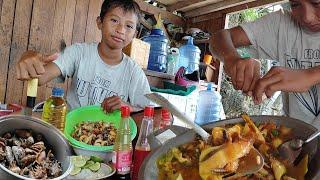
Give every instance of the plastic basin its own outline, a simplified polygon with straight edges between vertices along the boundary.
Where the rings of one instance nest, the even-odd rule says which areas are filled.
[[[95,146],[84,143],[77,140],[72,137],[72,134],[75,130],[76,125],[84,121],[98,122],[99,121],[114,123],[112,124],[117,128],[118,128],[120,123],[121,117],[121,113],[119,110],[115,111],[112,113],[105,113],[100,106],[95,105],[93,106],[87,106],[78,108],[72,111],[67,114],[66,119],[64,131],[64,133],[69,142],[74,145],[82,148],[87,150],[100,151],[112,151],[113,147],[113,145],[107,146]],[[137,127],[133,119],[131,118],[130,117],[131,139],[132,141],[135,137],[137,133]]]

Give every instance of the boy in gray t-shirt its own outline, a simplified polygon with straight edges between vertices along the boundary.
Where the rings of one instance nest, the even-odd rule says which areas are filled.
[[[46,56],[34,51],[28,51],[23,54],[16,67],[18,79],[25,80],[32,78],[39,78],[39,85],[44,84],[55,78],[63,80],[67,77],[72,77],[71,89],[68,89],[67,100],[69,108],[72,109],[82,106],[100,104],[108,112],[118,109],[124,104],[129,105],[132,111],[145,107],[150,102],[143,96],[151,91],[146,76],[140,67],[131,59],[122,52],[122,49],[130,43],[136,34],[139,16],[139,7],[134,1],[128,0],[105,0],[102,5],[100,15],[97,19],[97,27],[101,30],[102,38],[100,43],[90,43],[75,44],[65,49],[62,53]]]
[[[256,103],[261,103],[264,92],[269,98],[276,91],[283,91],[284,109],[286,115],[296,118],[320,127],[320,65],[320,2],[311,0],[290,0],[291,8],[291,12],[278,11],[265,16],[255,21],[227,30],[220,31],[211,38],[211,49],[214,54],[224,61],[224,67],[226,72],[231,78],[235,88],[253,96]],[[260,78],[260,62],[255,59],[241,59],[235,48],[242,46],[251,46],[255,55],[260,58],[279,60],[281,67],[273,67],[264,77]],[[319,116],[319,120],[315,119]]]

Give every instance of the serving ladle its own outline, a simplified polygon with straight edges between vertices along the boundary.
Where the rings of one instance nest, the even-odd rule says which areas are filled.
[[[211,135],[203,129],[203,128],[196,124],[188,117],[181,112],[171,103],[165,98],[159,94],[157,93],[151,93],[144,96],[148,98],[148,99],[161,106],[164,108],[167,108],[170,112],[192,128],[193,130],[201,136],[203,140],[210,144],[212,139]],[[243,175],[252,174],[258,171],[263,167],[264,163],[264,159],[262,155],[253,147],[247,156],[241,158],[239,162],[239,166],[237,170],[236,175]]]
[[[222,178],[227,180],[230,179],[235,179],[238,177],[242,177],[244,176],[253,174],[257,172],[263,168],[264,164],[264,160],[262,156],[259,151],[255,148],[251,148],[250,152],[245,156],[239,159],[239,165],[235,173],[230,174],[226,173],[226,175]]]
[[[317,131],[304,141],[304,140],[297,138],[290,140],[286,142],[279,146],[278,150],[281,158],[285,160],[290,164],[291,164],[294,162],[301,152],[303,145],[307,144],[320,135],[320,130],[317,130]]]

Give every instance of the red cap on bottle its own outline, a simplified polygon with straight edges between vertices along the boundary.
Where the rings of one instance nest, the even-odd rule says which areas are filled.
[[[167,109],[163,108],[162,109],[161,113],[162,119],[163,120],[167,121],[171,120],[171,115],[169,111]]]
[[[153,117],[154,115],[154,107],[152,106],[146,106],[144,110],[144,116],[149,117]]]
[[[129,106],[122,106],[121,109],[121,117],[124,118],[130,117],[130,110]]]

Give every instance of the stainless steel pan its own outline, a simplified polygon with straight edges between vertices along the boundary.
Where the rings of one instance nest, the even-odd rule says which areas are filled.
[[[158,157],[167,152],[169,149],[191,141],[195,138],[196,133],[192,130],[187,130],[183,132],[183,133],[161,145],[155,137],[155,136],[162,132],[158,132],[149,137],[150,144],[154,146],[159,145],[152,153],[150,153],[142,165],[139,174],[139,179],[144,180],[152,180],[157,179],[158,170],[156,165],[156,161]],[[294,136],[304,139],[316,131],[316,128],[300,120],[295,119],[287,117],[279,116],[251,116],[252,120],[257,123],[270,122],[270,121],[274,122],[278,125],[282,124],[287,127],[293,128]],[[305,146],[302,153],[308,153],[310,158],[309,169],[306,179],[320,179],[320,138],[317,138]],[[234,119],[229,119],[206,125],[204,128],[209,130],[216,126],[223,126],[228,124],[243,123],[244,121],[240,118],[236,118]],[[172,130],[172,131],[176,132],[174,125]],[[178,131],[181,132],[181,130]]]
[[[35,133],[41,133],[44,137],[49,147],[53,152],[58,161],[61,162],[62,170],[63,170],[62,175],[53,180],[59,180],[64,178],[69,175],[70,171],[71,171],[72,167],[69,156],[73,155],[73,151],[67,140],[59,130],[53,126],[39,119],[33,117],[18,115],[13,115],[11,116],[5,116],[0,118],[0,135],[6,132],[10,132],[19,129],[31,129]],[[31,179],[26,177],[18,175],[12,172],[6,168],[2,165],[0,165],[0,180],[7,180],[26,179],[24,180]]]

